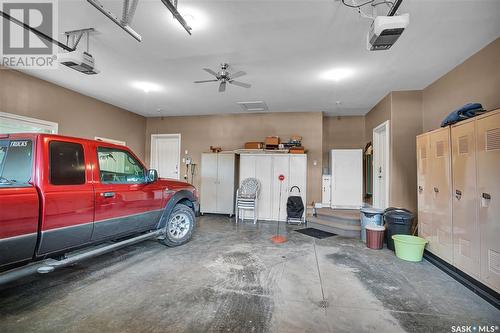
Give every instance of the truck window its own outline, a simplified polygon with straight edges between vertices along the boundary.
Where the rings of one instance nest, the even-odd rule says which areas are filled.
[[[121,184],[133,184],[144,183],[146,180],[146,174],[144,169],[140,162],[132,156],[129,152],[115,148],[101,147],[97,148],[100,173],[100,179],[102,183]]]
[[[33,153],[32,148],[32,140],[0,140],[0,187],[9,186],[11,187],[28,186],[31,179],[32,171],[32,157]]]
[[[83,147],[81,144],[59,141],[51,141],[49,145],[50,163],[49,162],[50,174],[50,183],[54,185],[76,185],[85,184],[85,168]]]

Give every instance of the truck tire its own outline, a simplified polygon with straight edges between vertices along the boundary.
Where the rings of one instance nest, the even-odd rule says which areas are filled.
[[[168,221],[166,223],[166,227],[165,238],[161,240],[164,245],[171,247],[179,246],[184,244],[191,240],[195,228],[196,220],[194,211],[189,207],[183,204],[177,204],[173,209]]]

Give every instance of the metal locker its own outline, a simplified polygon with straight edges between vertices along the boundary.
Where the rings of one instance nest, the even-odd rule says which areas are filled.
[[[474,120],[467,120],[451,127],[453,188],[452,195],[453,219],[453,264],[468,274],[479,279],[480,275],[480,237],[478,220],[477,216],[478,210],[476,190],[476,167],[475,124]]]
[[[476,120],[476,131],[477,135],[476,144],[477,176],[477,198],[479,202],[479,210],[478,214],[479,220],[481,243],[481,252],[480,256],[481,260],[481,281],[498,292],[500,292],[500,111],[482,116]]]
[[[418,208],[418,226],[419,236],[429,241],[428,250],[434,253],[433,248],[433,244],[435,241],[433,237],[434,232],[432,226],[432,196],[430,180],[430,171],[429,154],[430,150],[429,141],[429,135],[426,133],[417,137],[417,186]]]
[[[430,247],[436,250],[438,256],[449,263],[453,263],[452,225],[451,198],[451,165],[450,142],[450,128],[448,127],[433,131],[429,134],[430,140],[430,154],[431,182],[432,200],[433,204],[431,217],[433,229],[433,233],[432,237],[434,242]]]

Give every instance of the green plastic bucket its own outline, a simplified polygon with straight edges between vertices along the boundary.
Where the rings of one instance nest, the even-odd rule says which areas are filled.
[[[393,235],[392,238],[394,241],[395,249],[395,253],[398,258],[408,261],[416,262],[420,262],[422,260],[424,248],[428,241],[422,238],[414,236],[408,235],[403,235],[399,234],[397,235]]]

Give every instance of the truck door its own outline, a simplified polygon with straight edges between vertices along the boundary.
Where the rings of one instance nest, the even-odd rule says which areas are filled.
[[[39,205],[38,194],[33,184],[33,141],[25,139],[0,139],[0,267],[5,265],[27,260],[33,257],[37,239]]]
[[[64,138],[64,140],[60,140],[56,137],[44,137],[43,142],[44,166],[43,178],[41,182],[43,186],[42,197],[43,206],[42,211],[41,238],[38,253],[45,254],[56,252],[75,247],[90,242],[93,227],[94,213],[94,192],[92,182],[91,164],[89,162],[89,150],[88,143],[84,140]]]
[[[94,229],[92,240],[99,240],[138,231],[154,228],[163,212],[162,201],[162,188],[157,184],[147,182],[145,168],[137,158],[127,150],[103,143],[96,146],[97,160],[97,165],[94,169],[95,187],[95,199],[96,205]]]

